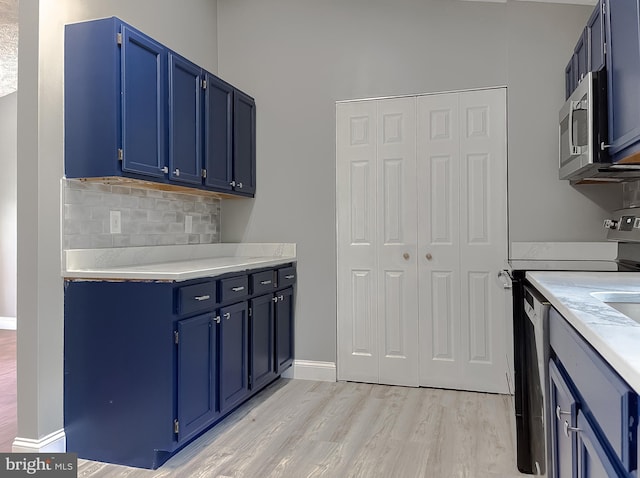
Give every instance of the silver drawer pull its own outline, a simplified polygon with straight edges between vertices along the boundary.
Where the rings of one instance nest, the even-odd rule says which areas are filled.
[[[276,296],[277,297],[273,297],[272,300],[275,304],[276,303],[278,302],[278,297]]]
[[[576,427],[573,427],[569,426],[569,424],[565,419],[564,424],[564,432],[566,436],[566,437],[570,437],[569,432],[575,432],[577,433],[581,431],[581,429]]]
[[[195,296],[194,299],[198,301],[210,300],[209,299],[211,298],[210,295],[204,295],[200,296]]]
[[[287,275],[286,274],[285,279],[291,279],[295,278],[295,275]]]
[[[556,408],[556,416],[558,420],[561,420],[561,415],[571,415],[571,412],[566,411],[562,411],[560,406],[558,405]]]
[[[266,281],[261,281],[260,284],[263,285],[271,284],[273,282],[270,280],[264,280]]]
[[[226,313],[223,315],[226,320],[230,319],[231,315],[230,313]]]
[[[279,298],[280,301],[283,301],[284,300],[284,296],[282,295],[280,295]]]
[[[241,286],[237,287],[233,287],[231,290],[235,292],[238,292],[244,290],[245,288],[244,286]]]

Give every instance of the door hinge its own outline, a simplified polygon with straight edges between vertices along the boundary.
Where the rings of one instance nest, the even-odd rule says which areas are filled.
[[[205,178],[207,177],[207,171],[206,169],[202,169],[201,174],[202,177]]]
[[[174,340],[175,344],[179,344],[179,333],[178,331],[174,331]]]
[[[201,82],[202,89],[207,89],[207,83],[206,79],[202,79]]]
[[[179,433],[179,422],[176,418],[174,421],[174,433],[177,434]]]
[[[123,41],[122,33],[117,33],[117,43],[118,45],[122,45]]]
[[[118,149],[118,159],[119,161],[123,161],[123,149]]]

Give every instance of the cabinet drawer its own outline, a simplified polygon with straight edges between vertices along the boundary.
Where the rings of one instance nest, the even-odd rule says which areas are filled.
[[[182,287],[178,289],[177,300],[177,311],[180,316],[188,313],[209,309],[213,309],[217,302],[216,289],[216,281],[210,281],[204,283],[187,286]]]
[[[277,273],[278,277],[277,282],[277,287],[281,288],[295,284],[297,275],[295,266],[290,266],[292,267],[287,267],[278,269]]]
[[[242,276],[234,277],[220,280],[220,302],[227,302],[231,300],[245,298],[248,294],[248,278],[247,274]]]
[[[587,416],[591,416],[597,424],[627,471],[632,471],[636,466],[637,426],[637,417],[638,413],[636,395],[629,387],[592,347],[588,344],[558,312],[552,309],[549,321],[551,347],[567,372],[578,393],[582,408]]]
[[[250,279],[252,294],[256,294],[265,293],[271,292],[275,287],[275,272],[272,270],[251,274]]]

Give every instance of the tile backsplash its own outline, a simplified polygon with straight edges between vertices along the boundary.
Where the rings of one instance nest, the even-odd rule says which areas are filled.
[[[63,232],[65,249],[97,248],[186,244],[207,244],[220,242],[220,199],[215,197],[145,188],[133,183],[110,184],[72,179],[62,179],[64,214]],[[121,233],[110,234],[110,211],[121,211]],[[191,232],[187,234],[185,226],[191,216]]]

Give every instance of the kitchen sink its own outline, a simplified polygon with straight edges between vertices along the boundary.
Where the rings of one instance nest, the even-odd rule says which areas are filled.
[[[594,292],[590,294],[595,298],[601,301],[607,305],[617,310],[626,316],[639,323],[640,323],[640,292]]]

